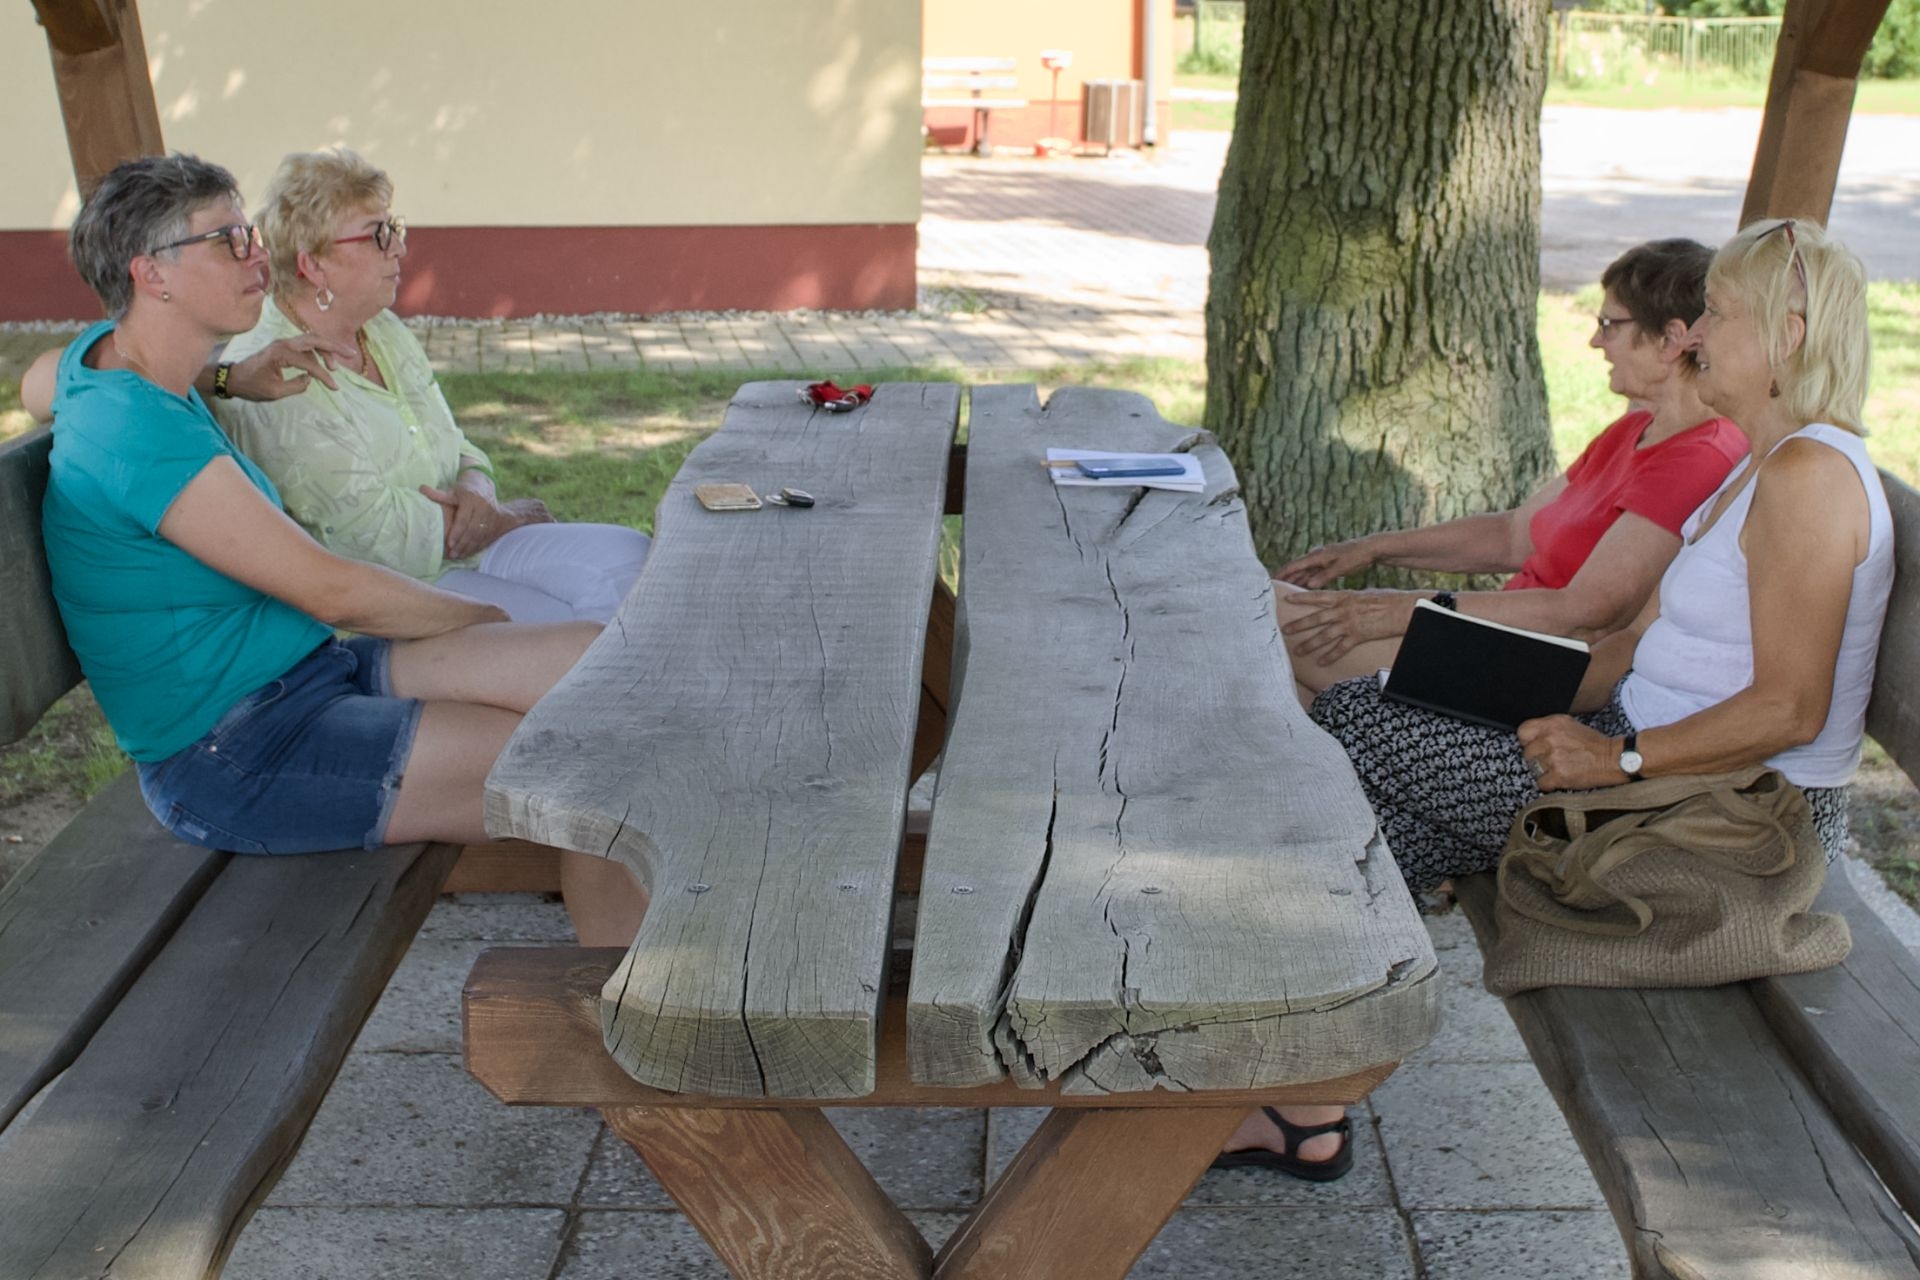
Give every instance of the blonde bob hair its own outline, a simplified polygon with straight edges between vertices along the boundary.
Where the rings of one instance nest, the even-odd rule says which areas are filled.
[[[1863,406],[1869,383],[1870,351],[1865,269],[1859,258],[1816,223],[1798,219],[1765,219],[1748,225],[1718,250],[1706,281],[1710,291],[1733,294],[1744,303],[1759,334],[1783,408],[1799,423],[1827,422],[1864,436]],[[1805,321],[1805,338],[1790,352],[1789,317],[1797,315]]]
[[[268,187],[258,220],[269,255],[272,292],[278,301],[290,300],[300,277],[298,259],[302,251],[318,257],[331,247],[336,225],[343,216],[369,205],[385,205],[391,201],[392,183],[385,173],[350,149],[342,147],[327,151],[288,154],[281,162]]]

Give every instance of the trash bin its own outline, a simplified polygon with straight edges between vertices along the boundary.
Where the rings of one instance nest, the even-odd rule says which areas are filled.
[[[1142,145],[1144,117],[1144,88],[1141,81],[1130,79],[1107,79],[1083,81],[1083,134],[1088,144],[1101,146],[1110,152],[1114,147],[1137,148]]]

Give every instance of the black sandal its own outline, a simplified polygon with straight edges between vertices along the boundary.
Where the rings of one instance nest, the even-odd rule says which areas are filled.
[[[1285,1152],[1276,1152],[1261,1146],[1221,1154],[1212,1164],[1211,1168],[1253,1167],[1271,1169],[1311,1182],[1331,1182],[1341,1178],[1351,1171],[1354,1162],[1350,1120],[1344,1115],[1335,1121],[1317,1125],[1303,1126],[1292,1124],[1273,1107],[1268,1106],[1261,1109],[1280,1131],[1286,1145]],[[1343,1140],[1333,1157],[1308,1162],[1295,1154],[1307,1140],[1329,1133],[1337,1133]]]

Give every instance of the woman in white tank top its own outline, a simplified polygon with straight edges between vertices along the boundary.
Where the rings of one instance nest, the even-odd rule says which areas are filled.
[[[1314,698],[1310,715],[1345,746],[1405,881],[1417,891],[1495,864],[1515,814],[1545,790],[1602,788],[1645,775],[1712,773],[1767,761],[1802,787],[1830,858],[1846,842],[1846,784],[1857,762],[1877,643],[1892,577],[1892,530],[1883,491],[1858,435],[1869,366],[1864,270],[1857,258],[1809,222],[1767,220],[1743,230],[1718,252],[1707,280],[1707,310],[1688,333],[1699,370],[1694,386],[1708,406],[1738,424],[1752,445],[1749,457],[1683,526],[1683,544],[1636,623],[1597,643],[1575,714],[1528,721],[1515,735],[1382,699],[1378,682],[1365,677],[1334,684]],[[1266,1147],[1270,1166],[1316,1180],[1340,1176],[1350,1149],[1337,1108],[1284,1108],[1248,1117],[1229,1145]],[[1300,1149],[1315,1136],[1328,1151]]]
[[[1746,228],[1719,251],[1708,279],[1706,312],[1691,330],[1702,398],[1742,427],[1752,454],[1685,525],[1683,546],[1636,626],[1596,647],[1583,705],[1597,709],[1623,674],[1618,700],[1633,730],[1614,738],[1566,716],[1523,724],[1518,736],[1542,790],[1601,787],[1643,775],[1708,773],[1766,762],[1807,791],[1845,787],[1857,766],[1879,635],[1893,574],[1892,524],[1878,476],[1859,436],[1869,368],[1864,270],[1858,259],[1810,222],[1771,219]],[[1838,831],[1822,830],[1832,856],[1844,834],[1844,804]]]

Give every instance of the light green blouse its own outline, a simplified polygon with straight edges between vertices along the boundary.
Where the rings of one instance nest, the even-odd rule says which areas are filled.
[[[211,402],[220,424],[237,446],[260,466],[277,488],[288,512],[324,546],[343,556],[383,565],[430,582],[447,569],[472,566],[476,560],[443,560],[445,522],[440,506],[418,490],[424,484],[444,489],[454,482],[463,456],[491,471],[486,455],[472,444],[456,424],[421,344],[391,311],[382,311],[364,326],[369,350],[388,385],[385,389],[346,369],[336,369],[337,392],[314,378],[302,394],[270,402],[216,399]],[[237,362],[281,338],[299,334],[300,328],[269,299],[255,328],[230,343],[221,359]]]

